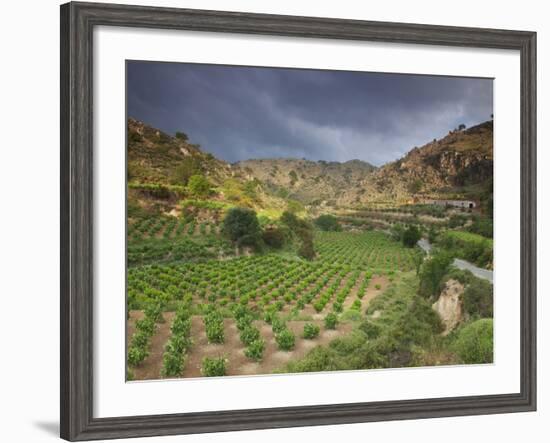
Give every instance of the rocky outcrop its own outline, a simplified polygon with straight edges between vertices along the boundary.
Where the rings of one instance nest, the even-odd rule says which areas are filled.
[[[446,283],[445,286],[438,299],[432,306],[432,307],[439,315],[444,326],[444,330],[442,335],[447,335],[459,325],[463,321],[462,296],[464,292],[464,285],[458,281],[450,278]]]

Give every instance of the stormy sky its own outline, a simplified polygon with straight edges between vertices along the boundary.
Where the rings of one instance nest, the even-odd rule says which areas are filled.
[[[180,131],[187,133],[191,142],[200,144],[203,150],[229,162],[254,158],[273,158],[286,157],[333,161],[360,159],[378,166],[400,157],[411,149],[443,136],[463,122],[467,127],[490,119],[493,103],[492,80],[486,79],[396,74],[230,66],[129,61],[127,65],[127,115],[171,134]]]

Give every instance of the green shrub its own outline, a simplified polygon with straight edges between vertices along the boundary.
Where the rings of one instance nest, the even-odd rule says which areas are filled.
[[[448,231],[439,236],[438,243],[441,247],[448,251],[455,257],[461,258],[477,264],[479,266],[486,267],[492,264],[493,258],[493,240],[474,233],[463,231]]]
[[[212,307],[208,307],[209,311],[204,315],[204,320],[207,338],[210,343],[224,343],[224,326],[223,317],[219,311]]]
[[[488,238],[493,238],[493,220],[486,218],[476,218],[471,225],[466,228],[470,232],[478,234]]]
[[[493,360],[493,319],[480,319],[465,326],[459,331],[455,341],[453,344],[453,348],[460,358],[466,363],[470,364],[491,363]]]
[[[212,187],[210,183],[207,178],[202,175],[192,175],[188,181],[188,186],[189,190],[194,196],[202,198],[209,196],[212,192]]]
[[[273,315],[271,323],[273,332],[276,334],[286,329],[286,325],[285,321],[281,319],[278,315]]]
[[[411,248],[415,246],[420,239],[421,235],[420,231],[416,225],[410,225],[403,233],[402,237],[403,245],[409,248]]]
[[[275,336],[276,342],[279,348],[279,349],[283,350],[288,351],[293,349],[295,345],[295,337],[293,333],[288,329],[284,329]]]
[[[326,315],[324,319],[324,325],[326,329],[336,329],[336,327],[338,323],[338,317],[335,313],[331,312]]]
[[[201,371],[203,375],[207,377],[220,376],[224,376],[226,373],[226,367],[227,359],[223,357],[214,358],[206,357],[202,359],[202,367]]]
[[[433,339],[434,335],[438,334],[442,329],[440,318],[436,312],[432,308],[430,302],[416,295],[408,304],[405,309],[397,318],[388,335],[403,348],[409,348],[414,345],[419,346],[424,346],[430,343]]]
[[[150,335],[146,333],[147,332],[140,330],[138,330],[133,334],[132,339],[132,346],[135,347],[142,348],[146,348],[148,345],[150,337]]]
[[[260,338],[260,331],[256,328],[252,326],[251,326],[242,330],[241,335],[240,333],[240,338],[243,343],[248,346],[249,345]]]
[[[380,326],[379,326],[373,322],[368,320],[364,320],[359,326],[359,330],[361,330],[366,335],[368,339],[375,339],[379,337],[380,335],[381,330]]]
[[[493,318],[493,287],[490,282],[476,278],[473,278],[467,286],[463,295],[463,302],[465,311],[472,316],[480,318]]]
[[[257,361],[259,361],[262,359],[265,348],[265,341],[262,339],[257,339],[248,344],[248,346],[244,352],[247,357]]]
[[[328,348],[319,346],[317,346],[310,351],[304,359],[289,362],[286,368],[287,372],[297,373],[304,372],[319,372],[337,369],[334,365],[334,352]]]
[[[130,347],[128,350],[128,362],[131,366],[135,366],[141,363],[149,354],[148,350],[146,348],[142,347]]]
[[[146,317],[151,319],[154,322],[159,322],[163,320],[162,313],[162,305],[159,303],[151,303],[146,306],[144,310],[144,313]]]
[[[185,358],[185,354],[179,354],[169,349],[166,349],[163,355],[163,367],[162,365],[161,375],[165,377],[176,377],[180,375],[183,369],[184,365]]]
[[[361,346],[365,343],[365,335],[354,332],[345,336],[336,338],[329,344],[330,348],[337,352],[339,354],[347,356],[354,353],[358,351]]]
[[[316,338],[319,334],[320,330],[319,326],[311,323],[307,323],[304,325],[303,336],[303,337],[307,339],[311,339]]]

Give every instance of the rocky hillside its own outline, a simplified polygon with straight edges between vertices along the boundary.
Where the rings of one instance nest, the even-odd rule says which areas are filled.
[[[216,158],[210,154],[203,152],[198,145],[190,143],[185,134],[174,137],[134,119],[128,118],[128,181],[130,182],[184,185],[189,176],[198,173],[205,174],[213,184],[220,184],[226,179],[233,175],[231,165]]]
[[[258,179],[272,192],[284,198],[292,198],[308,205],[320,203],[324,201],[337,200],[343,195],[343,190],[365,181],[376,168],[367,162],[357,160],[353,160],[342,163],[321,161],[316,162],[303,159],[259,159],[238,162],[234,165],[242,170],[242,175],[247,179]]]
[[[361,182],[346,190],[337,203],[344,206],[382,202],[404,203],[428,197],[441,198],[481,198],[482,194],[492,193],[493,157],[493,122],[489,121],[467,129],[452,131],[442,139],[433,141],[421,147],[415,147],[399,160],[387,164],[376,170]]]
[[[185,186],[190,176],[197,174],[204,175],[217,190],[214,199],[267,209],[271,208],[284,209],[289,202],[299,202],[309,208],[321,210],[333,207],[349,207],[382,204],[394,205],[420,201],[424,198],[487,198],[492,192],[493,145],[493,125],[492,120],[464,130],[452,131],[442,139],[433,141],[421,147],[415,147],[400,159],[377,168],[364,161],[353,160],[342,163],[299,159],[267,159],[247,160],[232,164],[219,160],[188,140],[187,135],[180,133],[173,137],[134,119],[128,119],[128,183],[137,183]]]

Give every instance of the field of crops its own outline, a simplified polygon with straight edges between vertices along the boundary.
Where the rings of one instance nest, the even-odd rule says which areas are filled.
[[[375,231],[361,233],[339,232],[319,232],[315,234],[316,259],[310,262],[283,252],[221,257],[216,251],[230,248],[218,234],[219,230],[214,225],[185,226],[175,219],[154,222],[145,220],[129,229],[129,261],[128,280],[128,349],[129,377],[136,379],[258,373],[272,372],[287,361],[302,356],[311,346],[324,343],[337,336],[349,332],[349,326],[339,321],[347,311],[363,311],[369,300],[384,290],[397,271],[413,270],[415,250],[406,248],[383,233]],[[147,260],[137,260],[135,255],[140,247]]]

